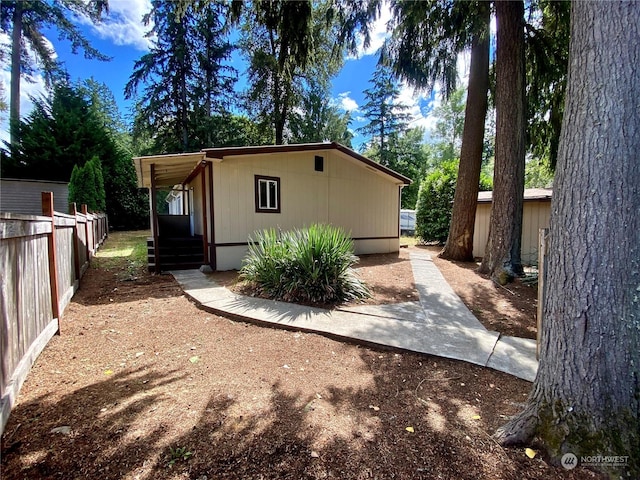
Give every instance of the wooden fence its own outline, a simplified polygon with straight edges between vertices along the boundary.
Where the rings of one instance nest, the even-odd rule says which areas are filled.
[[[53,193],[42,192],[42,216],[21,215],[8,213],[0,213],[0,309],[2,313],[2,322],[0,326],[1,349],[0,380],[0,435],[4,430],[5,425],[23,382],[35,360],[53,335],[60,332],[60,317],[78,287],[80,279],[88,267],[91,258],[107,236],[108,226],[106,214],[89,214],[84,204],[81,214],[72,206],[70,215],[53,211]]]

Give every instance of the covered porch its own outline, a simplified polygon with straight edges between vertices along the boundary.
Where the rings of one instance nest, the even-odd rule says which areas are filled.
[[[213,211],[211,189],[213,173],[210,160],[206,160],[204,152],[161,155],[133,158],[139,186],[149,188],[150,210],[150,220],[152,236],[148,238],[147,244],[149,269],[158,273],[162,271],[199,268],[204,265],[215,269],[215,258],[211,254],[212,225],[208,218]]]

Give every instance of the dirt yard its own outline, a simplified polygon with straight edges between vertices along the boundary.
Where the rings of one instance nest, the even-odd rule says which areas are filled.
[[[2,437],[1,479],[392,479],[571,479],[600,478],[583,468],[570,471],[548,465],[541,453],[530,459],[523,448],[502,449],[489,436],[524,404],[531,384],[502,373],[456,361],[387,349],[366,347],[338,341],[320,335],[267,328],[220,317],[195,307],[184,295],[170,275],[151,275],[129,259],[130,253],[95,262],[62,319],[60,332],[42,353],[28,377]],[[472,310],[507,330],[531,331],[533,320],[512,320],[511,313],[529,317],[533,310],[521,289],[509,287],[517,296],[476,277],[471,267],[451,264],[447,267],[439,260],[435,261],[454,286],[469,277],[474,287],[465,287]],[[374,271],[386,295],[405,301],[411,281],[399,282],[384,265],[363,263],[363,277]],[[408,262],[404,253],[386,263],[396,269]],[[116,233],[106,243],[104,253],[119,238]]]

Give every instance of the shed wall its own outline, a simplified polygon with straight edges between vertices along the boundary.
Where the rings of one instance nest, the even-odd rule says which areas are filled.
[[[28,215],[42,215],[41,192],[45,192],[49,191],[53,192],[54,204],[54,209],[59,212],[66,213],[69,211],[68,193],[68,184],[63,182],[55,182],[19,179],[0,179],[0,211]]]
[[[551,210],[551,204],[550,200],[526,200],[523,205],[523,225],[521,245],[521,256],[523,264],[528,265],[537,265],[538,259],[538,235],[539,229],[549,227],[549,223]],[[476,212],[473,248],[473,253],[474,257],[484,257],[486,246],[488,240],[491,209],[491,203],[484,202],[478,203]]]

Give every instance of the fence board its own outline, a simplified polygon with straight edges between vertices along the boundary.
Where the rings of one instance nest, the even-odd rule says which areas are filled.
[[[2,348],[0,366],[0,434],[2,432],[19,390],[32,364],[50,339],[58,330],[60,320],[52,314],[52,290],[57,290],[60,316],[78,286],[76,272],[75,255],[82,266],[80,277],[84,273],[90,260],[89,251],[94,252],[107,236],[107,220],[105,215],[69,215],[53,212],[53,217],[0,214],[0,309],[2,316],[0,327],[0,344]],[[56,279],[50,278],[50,256],[54,256],[57,270]],[[53,231],[53,224],[55,229],[55,242],[50,249],[49,238]]]
[[[60,294],[60,309],[63,311],[73,295],[76,281],[75,273],[74,254],[74,233],[73,228],[61,227],[56,227],[55,244],[58,270],[57,275],[58,286]],[[71,226],[75,227],[75,220]]]
[[[0,214],[0,220],[3,220],[0,224],[0,239],[6,239],[20,237],[26,237],[34,235],[42,234],[51,232],[51,223],[49,219],[35,220],[22,220],[13,218],[9,218],[4,214]],[[42,217],[34,217],[38,219]]]

